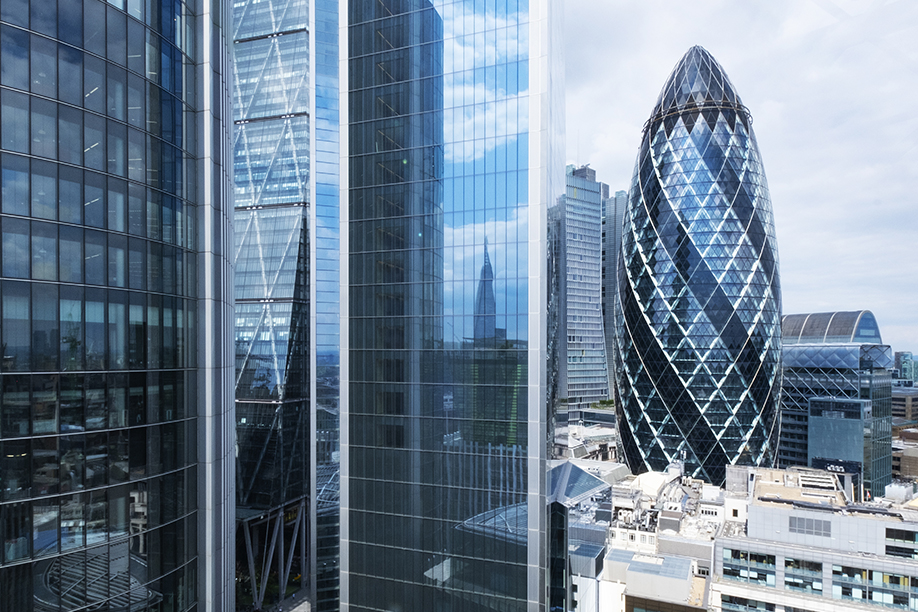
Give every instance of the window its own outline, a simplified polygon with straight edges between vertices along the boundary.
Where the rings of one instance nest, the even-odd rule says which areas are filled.
[[[789,532],[808,535],[815,535],[823,537],[831,537],[831,522],[823,520],[792,516],[789,519]]]

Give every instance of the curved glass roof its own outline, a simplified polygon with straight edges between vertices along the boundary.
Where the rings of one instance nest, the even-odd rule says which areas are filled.
[[[783,344],[820,343],[863,343],[882,344],[882,339],[875,316],[868,310],[785,315],[782,319]]]

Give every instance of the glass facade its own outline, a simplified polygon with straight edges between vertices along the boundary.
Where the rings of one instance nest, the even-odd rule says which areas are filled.
[[[617,388],[620,430],[626,457],[633,471],[663,470],[670,461],[684,459],[687,473],[721,485],[727,464],[759,465],[772,462],[780,382],[781,300],[775,230],[766,180],[749,114],[719,63],[702,47],[692,47],[678,63],[663,88],[653,112],[645,126],[623,225],[621,255],[618,271],[622,318],[619,325]]]
[[[547,207],[563,193],[562,141],[546,131],[560,116],[550,54],[557,40],[554,2],[478,3],[419,0],[384,0],[371,3],[351,2],[347,8],[347,145],[348,231],[344,279],[348,284],[346,361],[342,427],[342,610],[538,610],[546,608],[548,551],[545,464],[548,442],[545,411],[546,245]]]
[[[845,343],[822,343],[818,344],[790,344],[783,348],[783,384],[781,414],[782,427],[778,452],[778,467],[801,465],[820,467],[827,461],[856,462],[860,464],[864,489],[875,497],[885,495],[885,487],[892,479],[891,433],[892,421],[892,378],[889,369],[893,363],[891,350],[888,345]],[[838,441],[846,432],[848,443],[839,448]],[[836,405],[833,409],[823,409],[824,404]],[[819,466],[814,464],[816,458],[823,461]]]
[[[566,343],[566,352],[563,377],[566,381],[567,406],[569,410],[589,409],[591,405],[609,399],[609,384],[601,301],[602,295],[602,228],[603,190],[608,188],[595,180],[595,171],[588,167],[576,168],[569,166],[566,178],[566,194],[563,201],[564,213],[563,228],[565,243],[563,267],[566,275],[564,311]]]
[[[617,338],[618,326],[617,320],[620,309],[618,298],[618,261],[621,250],[621,238],[623,214],[628,202],[628,192],[620,190],[615,192],[612,196],[603,199],[602,210],[602,306],[607,362],[610,385],[610,394],[614,395],[617,346],[618,342]]]
[[[231,372],[224,337],[233,307],[229,287],[226,152],[228,133],[221,120],[229,101],[222,70],[227,58],[220,3],[74,0],[4,0],[0,8],[0,232],[3,238],[0,259],[0,527],[4,544],[0,557],[1,608],[13,610],[220,610],[231,603],[231,545],[224,544],[220,527],[233,517],[222,496],[227,489],[226,456],[233,444],[211,433],[225,430]]]
[[[239,567],[248,568],[239,583],[239,606],[270,604],[303,587],[318,610],[337,609],[338,353],[338,223],[337,2],[321,1],[312,6],[304,0],[236,1],[233,5],[234,19],[235,119],[236,359],[237,502]]]

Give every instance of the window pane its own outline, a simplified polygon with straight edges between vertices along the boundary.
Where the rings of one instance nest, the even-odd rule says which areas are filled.
[[[2,326],[4,349],[2,359],[2,371],[23,371],[29,369],[31,348],[30,333],[30,292],[28,284],[8,281],[4,281],[2,285]],[[4,394],[3,399],[6,411],[8,397]],[[3,436],[11,435],[4,428]],[[28,435],[27,426],[25,431],[20,433]],[[4,385],[8,382],[8,378],[4,377]],[[6,237],[4,237],[4,249],[6,245]],[[7,417],[4,411],[4,424]],[[26,397],[26,407],[28,402]]]
[[[58,186],[59,218],[62,222],[82,224],[83,200],[82,193],[83,171],[67,166],[60,166]]]
[[[125,65],[126,53],[126,43],[125,39],[126,25],[126,15],[112,7],[108,7],[107,14],[106,34],[107,36],[107,58],[121,65]]]
[[[62,101],[82,107],[83,86],[82,88],[83,68],[82,52],[65,45],[58,45],[58,68],[60,76],[58,86],[58,98]]]
[[[85,264],[84,268],[85,280],[86,284],[105,285],[107,273],[106,257],[105,255],[106,247],[105,234],[101,232],[87,230],[85,234]]]
[[[32,367],[38,371],[54,371],[58,369],[58,360],[60,339],[59,334],[59,317],[58,286],[39,283],[32,283]]]
[[[106,100],[105,91],[105,61],[89,55],[84,55],[83,98],[83,104],[85,108],[101,113],[105,113],[105,104]]]
[[[31,92],[53,98],[57,97],[57,43],[43,37],[32,35],[31,40]],[[45,4],[45,2],[32,2],[32,6]],[[54,14],[50,19],[55,20]]]
[[[15,440],[2,443],[2,454],[0,454],[0,482],[2,482],[2,499],[5,501],[24,498],[28,496],[29,482],[30,478],[29,461],[30,452],[28,440]],[[22,391],[14,391],[16,401],[28,403],[28,391],[26,390],[24,398],[18,395]],[[6,539],[8,552],[6,557],[8,561],[24,556],[17,553],[9,555],[9,539]]]
[[[57,8],[57,0],[42,0],[39,2],[30,2],[30,28],[35,31],[54,37],[57,35],[57,20],[56,16]]]
[[[107,71],[108,75],[107,88],[107,114],[111,117],[122,120],[126,118],[125,108],[126,72],[122,69],[108,64]]]
[[[107,159],[105,155],[105,128],[106,122],[103,118],[87,113],[84,116],[85,123],[84,128],[84,158],[86,166],[98,170],[106,170],[107,166]]]
[[[104,227],[105,216],[104,195],[105,177],[96,173],[86,172],[84,178],[84,221],[86,225],[100,228]]]
[[[105,318],[104,291],[86,289],[85,314],[86,323],[85,328],[85,344],[87,368],[96,370],[104,368],[105,344]],[[104,414],[104,410],[100,408],[99,417]],[[87,239],[87,251],[89,248],[89,243]],[[105,427],[104,422],[99,427]]]
[[[57,280],[57,269],[58,259],[57,248],[58,244],[57,225],[39,222],[32,222],[31,228],[32,234],[31,247],[32,269],[32,278],[38,280]]]
[[[82,312],[83,305],[82,294],[82,289],[70,287],[61,288],[60,315],[61,343],[60,347],[62,370],[83,370],[83,335]],[[82,413],[82,399],[80,399],[80,416],[78,420],[71,419],[67,421],[69,424],[82,426],[83,422]]]
[[[83,139],[82,129],[83,113],[78,109],[61,105],[58,110],[59,142],[58,160],[73,164],[82,165]]]
[[[108,199],[107,203],[108,213],[108,229],[120,232],[126,232],[126,183],[122,180],[109,178],[108,183]]]
[[[23,219],[4,218],[2,228],[2,272],[4,277],[19,278],[29,278],[30,251],[29,242],[29,223]],[[4,324],[4,333],[11,330]]]
[[[132,74],[128,74],[128,82],[127,117],[130,124],[141,129],[145,129],[145,102],[146,98],[145,87],[145,81],[141,78]]]
[[[83,248],[83,229],[64,226],[60,227],[60,280],[64,282],[69,282],[78,283],[82,282]]]
[[[57,12],[58,26],[58,37],[63,41],[78,47],[83,47],[83,32],[82,11],[81,2],[66,1],[59,4]]]
[[[30,131],[29,126],[29,97],[25,94],[3,89],[0,93],[0,121],[2,121],[2,145],[4,149],[25,153],[29,152]]]
[[[84,0],[84,7],[83,12],[84,22],[84,48],[100,56],[104,56],[106,52],[105,33],[105,6],[97,0]]]
[[[24,90],[28,90],[29,80],[29,65],[28,61],[29,49],[29,34],[23,31],[4,25],[0,25],[0,53],[2,53],[3,61],[0,65],[0,84]],[[6,0],[2,3],[6,6]]]
[[[108,284],[112,287],[125,287],[125,281],[127,263],[126,258],[126,237],[121,235],[113,234],[108,234]]]
[[[33,160],[31,164],[31,211],[33,217],[53,220],[57,219],[57,206],[58,202],[57,191],[57,164],[44,161]]]
[[[128,19],[127,54],[127,65],[130,70],[140,74],[144,74],[145,66],[144,47],[145,49],[144,29],[143,25],[138,21]]]
[[[122,176],[126,176],[126,126],[114,121],[108,121],[107,146],[108,159],[107,160],[107,166],[108,172]]]

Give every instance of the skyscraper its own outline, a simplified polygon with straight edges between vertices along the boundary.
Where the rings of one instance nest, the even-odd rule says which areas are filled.
[[[244,579],[238,583],[240,604],[263,607],[294,589],[303,589],[318,610],[337,609],[338,437],[338,228],[337,1],[321,0],[312,7],[304,0],[235,1],[234,6],[235,133],[236,341],[237,520],[237,548]]]
[[[566,178],[566,193],[562,204],[564,248],[562,270],[565,275],[564,326],[562,333],[566,338],[566,357],[561,364],[562,380],[566,382],[566,389],[561,390],[567,400],[568,409],[588,409],[590,405],[609,398],[609,384],[602,313],[602,212],[603,192],[608,187],[596,181],[595,171],[587,166],[580,167],[568,166]]]
[[[726,464],[756,465],[772,461],[780,379],[780,290],[774,226],[766,181],[749,114],[721,66],[705,49],[695,46],[686,53],[667,80],[644,130],[623,225],[619,280],[622,317],[619,327],[617,384],[619,425],[626,457],[633,471],[662,470],[671,460],[684,459],[687,472],[718,484],[724,482]]]
[[[384,0],[371,3],[349,3],[341,48],[348,86],[342,105],[342,186],[348,195],[342,218],[349,228],[342,249],[342,283],[348,285],[342,304],[342,339],[348,355],[342,362],[342,610],[544,610],[547,592],[546,427],[546,209],[563,191],[562,88],[551,51],[560,42],[555,2],[471,4],[424,0]]]
[[[20,612],[75,609],[224,611],[233,608],[234,550],[227,530],[234,520],[231,346],[226,341],[232,321],[231,228],[226,204],[230,187],[228,53],[224,28],[230,17],[225,3],[197,1],[181,3],[4,0],[0,6],[0,199],[0,291],[2,363],[0,370],[0,531],[4,545],[0,559],[0,608]]]
[[[610,384],[610,393],[614,396],[617,346],[618,315],[620,308],[618,301],[618,262],[621,250],[622,222],[624,210],[628,202],[628,192],[621,190],[608,197],[604,197],[602,207],[602,308],[607,362]]]

